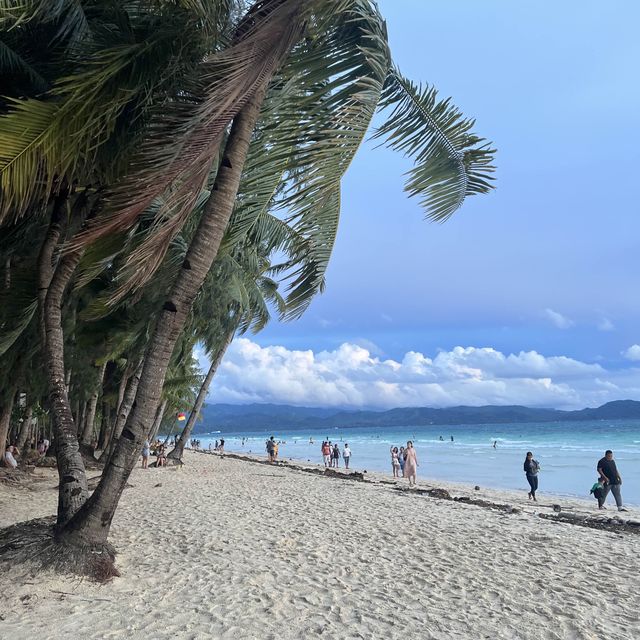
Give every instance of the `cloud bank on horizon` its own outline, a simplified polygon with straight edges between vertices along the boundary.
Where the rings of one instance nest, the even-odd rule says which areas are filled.
[[[545,356],[534,351],[505,354],[492,348],[456,347],[449,351],[441,351],[431,357],[415,351],[408,351],[401,360],[386,359],[373,355],[371,349],[345,342],[333,351],[291,350],[281,346],[261,346],[247,338],[237,338],[231,345],[213,382],[208,401],[242,404],[256,402],[328,407],[384,409],[409,406],[502,405],[513,404],[571,409],[595,406],[617,399],[640,399],[640,367],[632,364],[623,369],[607,370],[601,364],[584,362],[564,356]],[[640,348],[634,344],[630,351],[634,356]],[[204,367],[207,363],[200,353],[199,360]]]

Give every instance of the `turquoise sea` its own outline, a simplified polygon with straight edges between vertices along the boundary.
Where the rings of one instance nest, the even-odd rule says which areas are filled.
[[[283,431],[260,429],[237,431],[230,430],[218,431],[213,428],[206,434],[195,434],[205,449],[218,438],[225,437],[225,450],[265,455],[265,439],[272,435],[283,442],[280,447],[280,457],[318,463],[322,461],[320,451],[321,441],[326,438],[341,445],[348,442],[353,453],[351,467],[358,470],[385,471],[391,475],[389,446],[402,445],[413,439],[420,464],[418,477],[476,484],[487,487],[528,490],[522,464],[527,451],[532,451],[541,466],[539,491],[586,497],[597,476],[596,465],[606,449],[612,449],[623,481],[622,494],[626,504],[640,505],[640,421],[621,421],[565,422],[534,424],[467,425],[445,426],[434,425],[379,428],[332,428],[329,432],[302,428]]]

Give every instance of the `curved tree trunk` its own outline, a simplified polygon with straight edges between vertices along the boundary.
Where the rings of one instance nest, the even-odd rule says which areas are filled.
[[[126,390],[131,374],[130,364],[128,363],[124,370],[119,384],[118,391],[118,396],[116,408],[116,412],[119,412],[121,406],[123,401]]]
[[[24,418],[17,438],[16,445],[23,459],[24,459],[24,455],[23,450],[28,439],[32,424],[32,420],[33,406],[29,405],[26,409]]]
[[[102,409],[100,433],[99,433],[97,449],[103,451],[108,445],[108,441],[111,425],[110,414],[111,416],[111,410],[107,402],[103,400]]]
[[[193,428],[201,410],[207,395],[210,384],[233,338],[237,325],[237,321],[229,332],[223,344],[218,350],[215,357],[201,386],[193,408],[190,414],[187,422],[173,450],[169,452],[168,457],[181,461],[186,443],[190,437]]]
[[[216,256],[233,209],[252,133],[257,121],[266,89],[266,82],[235,118],[211,195],[206,203],[202,217],[169,297],[164,305],[146,352],[144,367],[137,398],[121,437],[94,493],[74,519],[70,521],[62,534],[65,540],[79,544],[88,543],[98,545],[106,542],[114,513],[127,480],[136,462],[157,411],[167,369],[175,344],[184,327],[194,300]]]
[[[45,315],[45,301],[50,283],[53,276],[53,260],[54,252],[59,242],[62,231],[63,210],[68,196],[68,190],[62,189],[60,193],[54,201],[50,223],[38,257],[38,302],[41,340],[41,344],[44,346],[46,342]]]
[[[109,419],[105,425],[104,418],[101,428],[101,435],[98,448],[103,451],[98,461],[105,462],[109,454],[106,450],[110,450],[110,446],[115,437],[117,417],[123,402],[128,383],[131,377],[129,363],[122,374],[118,388],[118,396],[115,411],[115,418],[113,422],[111,420],[111,412],[110,407],[108,413]],[[103,416],[106,414],[103,411]]]
[[[174,428],[178,421],[177,418],[177,414],[172,424],[164,440],[163,445],[165,447],[167,446],[170,439],[173,434]]]
[[[86,416],[86,412],[88,403],[78,401],[76,404],[77,409],[75,415],[75,421],[77,429],[76,435],[79,441],[82,434],[84,427]]]
[[[80,454],[76,430],[69,401],[65,377],[64,356],[64,337],[62,325],[62,304],[64,292],[81,258],[82,251],[74,251],[62,257],[51,280],[44,302],[45,348],[45,367],[48,381],[49,397],[56,449],[56,454],[60,481],[58,503],[57,522],[59,526],[65,524],[86,501],[88,494],[88,489],[85,468]]]
[[[158,432],[161,425],[168,402],[165,398],[159,407],[155,418],[149,434],[149,441],[153,442]]]
[[[106,463],[112,455],[117,442],[121,435],[128,416],[135,400],[145,359],[142,359],[139,364],[134,373],[130,378],[117,414],[109,444],[102,453],[99,460]]]
[[[98,400],[103,383],[107,364],[105,361],[100,368],[98,383],[94,392],[90,398],[84,427],[81,437],[81,444],[89,446],[93,440],[94,424]]]
[[[7,438],[9,433],[11,416],[13,408],[16,393],[17,385],[10,389],[6,396],[5,401],[1,403],[0,408],[0,460],[4,461],[4,455],[7,443]]]

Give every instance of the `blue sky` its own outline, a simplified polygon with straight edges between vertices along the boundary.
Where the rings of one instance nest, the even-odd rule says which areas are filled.
[[[493,141],[498,150],[497,190],[492,195],[471,197],[454,217],[443,226],[425,222],[416,201],[409,200],[402,190],[407,161],[392,152],[365,144],[344,181],[342,225],[327,279],[327,291],[315,301],[304,318],[295,323],[273,324],[250,341],[260,348],[278,346],[288,351],[337,352],[342,344],[363,346],[372,358],[400,363],[409,351],[431,358],[459,347],[492,349],[505,355],[534,351],[546,358],[561,357],[602,367],[598,378],[617,387],[608,395],[588,395],[586,389],[569,401],[551,395],[532,399],[534,404],[570,406],[636,394],[633,344],[640,343],[640,303],[636,290],[640,277],[637,245],[640,231],[635,176],[640,151],[636,121],[640,108],[640,88],[635,80],[640,59],[640,3],[630,0],[607,3],[578,0],[551,1],[473,0],[380,0],[380,8],[387,20],[394,60],[408,77],[433,84],[466,114],[477,119],[476,132]],[[427,395],[413,403],[437,403],[437,397]],[[214,392],[213,399],[228,399],[232,396]],[[609,380],[624,375],[625,385]],[[471,394],[469,405],[482,402]],[[262,395],[237,397],[261,400]],[[278,401],[277,393],[263,398]]]

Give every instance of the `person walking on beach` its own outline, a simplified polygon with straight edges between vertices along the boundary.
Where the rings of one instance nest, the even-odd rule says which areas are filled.
[[[410,487],[415,486],[417,479],[417,470],[418,462],[416,453],[412,441],[408,441],[405,452],[406,456],[405,458],[404,477],[408,478]]]
[[[342,456],[345,464],[345,469],[349,469],[350,458],[351,456],[351,451],[349,447],[348,443],[345,443]]]
[[[390,447],[391,458],[392,470],[394,478],[400,478],[400,470],[401,468],[399,458],[399,454],[398,447]]]
[[[527,452],[524,464],[524,471],[531,490],[528,494],[529,500],[537,501],[535,495],[538,488],[538,474],[540,467],[539,463],[534,459],[532,452]]]
[[[613,457],[613,451],[607,450],[604,457],[599,460],[597,464],[597,470],[603,485],[604,490],[601,498],[598,498],[599,509],[605,509],[605,503],[607,495],[611,492],[614,496],[618,511],[627,511],[624,508],[620,489],[622,480]]]
[[[406,452],[405,447],[401,446],[399,449],[399,453],[398,457],[400,466],[401,476],[404,477],[404,472],[406,457]]]
[[[336,468],[339,468],[339,460],[341,453],[340,455],[339,445],[336,443],[333,448],[331,456],[332,458],[332,466]]]
[[[331,464],[331,449],[330,445],[328,441],[323,441],[321,448],[321,453],[323,458],[324,466],[328,468]]]
[[[268,456],[269,462],[273,463],[275,460],[275,447],[276,447],[275,443],[274,436],[271,436],[266,442],[266,449]]]

